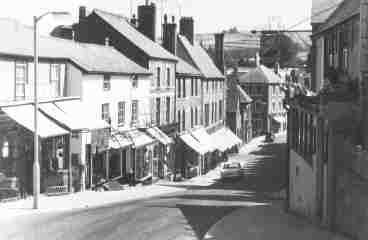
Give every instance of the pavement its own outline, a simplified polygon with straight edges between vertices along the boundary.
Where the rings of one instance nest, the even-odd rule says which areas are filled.
[[[90,191],[80,192],[71,194],[55,196],[49,196],[42,194],[40,196],[40,208],[36,210],[33,207],[33,197],[11,202],[1,203],[0,206],[0,220],[26,215],[46,213],[71,211],[91,208],[105,206],[110,204],[119,203],[150,198],[166,194],[174,193],[179,191],[183,191],[183,189],[168,186],[152,185],[147,186],[143,186],[127,187],[126,189],[119,191],[106,191],[102,192]]]
[[[304,240],[346,240],[348,239],[340,235],[329,232],[310,223],[303,218],[288,214],[283,211],[281,206],[269,205],[265,205],[239,209],[226,216],[214,225],[205,235],[203,239],[206,240],[242,240],[246,239],[259,240],[266,240],[270,239],[277,240],[293,239]]]
[[[204,176],[200,176],[185,182],[173,183],[160,182],[155,185],[128,189],[116,192],[89,192],[57,197],[45,197],[48,203],[43,205],[44,214],[15,215],[16,211],[35,213],[31,208],[31,201],[27,199],[27,204],[6,203],[14,207],[5,211],[5,205],[0,204],[0,239],[17,239],[38,240],[48,239],[98,240],[102,239],[159,240],[182,240],[223,239],[227,240],[246,239],[258,240],[279,239],[343,240],[342,236],[334,235],[310,223],[304,219],[283,212],[283,190],[286,181],[285,134],[277,135],[274,143],[263,143],[263,137],[257,138],[242,147],[237,155],[230,156],[229,161],[240,161],[244,169],[244,175],[241,179],[226,181],[220,179],[218,169],[214,169]],[[14,218],[1,220],[1,216],[11,211]],[[66,206],[76,210],[70,211],[65,211]],[[26,205],[26,210],[20,207]]]

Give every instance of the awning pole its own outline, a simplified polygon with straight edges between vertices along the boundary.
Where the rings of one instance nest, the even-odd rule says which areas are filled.
[[[109,166],[110,168],[109,163],[109,150],[106,150],[105,159],[106,167],[105,171],[106,169],[106,180],[109,180]]]
[[[123,174],[123,149],[121,148],[119,152],[120,154],[120,175],[122,178]]]
[[[72,177],[72,161],[71,144],[72,134],[70,133],[68,137],[69,141],[68,139],[68,154],[69,170],[69,190],[71,194],[73,190],[72,182],[73,184]]]

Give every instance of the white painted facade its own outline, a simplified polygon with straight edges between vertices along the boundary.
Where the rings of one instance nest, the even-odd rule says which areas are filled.
[[[34,65],[32,61],[20,58],[0,58],[0,77],[1,81],[0,96],[0,102],[5,103],[24,100],[33,100],[34,92]],[[66,67],[66,62],[59,62],[56,64],[60,67],[59,78],[51,80],[51,65],[57,62],[50,62],[40,61],[38,69],[38,95],[40,100],[45,99],[50,99],[64,96],[65,71]],[[18,87],[16,91],[16,79],[18,79]],[[18,66],[20,70],[16,71],[16,66]],[[24,66],[24,70],[22,70],[22,65]]]
[[[222,122],[225,118],[226,109],[225,96],[225,82],[222,80],[216,80],[206,79],[202,81],[202,90],[203,98],[202,96],[203,106],[202,112],[203,120],[203,124],[206,125],[206,103],[209,107],[209,125],[205,127],[211,127],[216,125]],[[220,101],[222,101],[222,114],[220,117]],[[214,114],[211,113],[214,112]]]
[[[149,60],[149,71],[154,74],[150,77],[151,101],[150,105],[151,109],[151,118],[153,123],[159,125],[166,125],[171,124],[175,122],[175,81],[176,65],[174,62],[161,60]],[[157,123],[157,98],[160,98],[160,123]],[[167,122],[167,98],[170,98],[170,118]],[[160,73],[159,72],[160,76],[158,76],[158,68]],[[160,78],[160,80],[157,79]]]

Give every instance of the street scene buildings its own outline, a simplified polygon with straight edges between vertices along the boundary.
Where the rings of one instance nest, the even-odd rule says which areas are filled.
[[[286,14],[300,15],[290,10],[300,8],[307,9],[310,19],[285,27],[281,17],[271,16],[253,3],[246,7],[268,18],[268,24],[260,23],[258,18],[243,16],[229,27],[227,21],[240,13],[228,11],[229,6],[244,9],[243,3],[229,4],[212,3],[203,7],[202,3],[191,3],[160,1],[129,1],[129,15],[114,3],[101,3],[93,5],[91,1],[71,5],[76,16],[67,23],[55,24],[45,33],[39,22],[46,16],[70,16],[69,12],[48,10],[33,19],[33,26],[28,26],[16,17],[0,19],[0,187],[0,239],[240,239],[359,239],[367,239],[367,126],[367,61],[366,57],[368,0],[311,0],[312,6],[288,1]],[[201,13],[185,10],[183,6],[202,6]],[[277,14],[280,10],[272,3],[259,0]]]

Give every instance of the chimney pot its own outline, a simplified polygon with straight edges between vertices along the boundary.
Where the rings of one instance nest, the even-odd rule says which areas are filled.
[[[192,17],[182,17],[180,20],[180,34],[186,37],[193,46],[194,43],[194,21]]]

